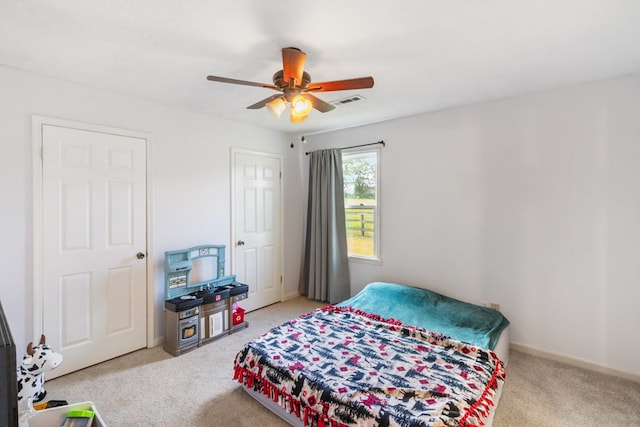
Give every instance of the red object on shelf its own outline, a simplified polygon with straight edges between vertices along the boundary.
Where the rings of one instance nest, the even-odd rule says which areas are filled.
[[[244,322],[244,318],[245,310],[240,307],[236,307],[238,308],[233,312],[233,325],[237,325],[242,323]]]

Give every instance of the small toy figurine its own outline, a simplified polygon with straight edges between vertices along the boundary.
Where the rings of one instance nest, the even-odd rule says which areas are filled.
[[[39,344],[34,347],[30,342],[21,364],[17,369],[17,377],[18,405],[21,412],[28,412],[33,410],[33,403],[39,402],[45,398],[46,392],[44,388],[45,376],[45,372],[52,370],[59,366],[62,362],[63,358],[61,354],[56,352],[48,346],[44,335],[41,335]]]

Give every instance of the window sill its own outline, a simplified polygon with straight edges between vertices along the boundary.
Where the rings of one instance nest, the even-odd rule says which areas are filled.
[[[378,258],[368,258],[352,256],[349,256],[349,262],[353,262],[358,263],[376,265],[382,265],[382,260]]]

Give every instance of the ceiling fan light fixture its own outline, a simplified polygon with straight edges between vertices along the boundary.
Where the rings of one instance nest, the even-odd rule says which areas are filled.
[[[274,116],[274,117],[279,118],[286,108],[286,104],[283,98],[279,97],[265,104],[268,109]]]
[[[290,110],[291,122],[297,122],[305,120],[309,114],[313,106],[311,101],[305,97],[301,95],[296,95],[291,101]]]

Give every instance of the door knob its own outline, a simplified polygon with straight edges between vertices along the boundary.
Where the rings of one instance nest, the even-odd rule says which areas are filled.
[[[238,240],[237,242],[237,246],[241,246],[245,245],[245,242],[241,240]]]
[[[145,258],[145,254],[141,252],[138,252],[136,255],[137,259],[139,259],[140,260]]]

